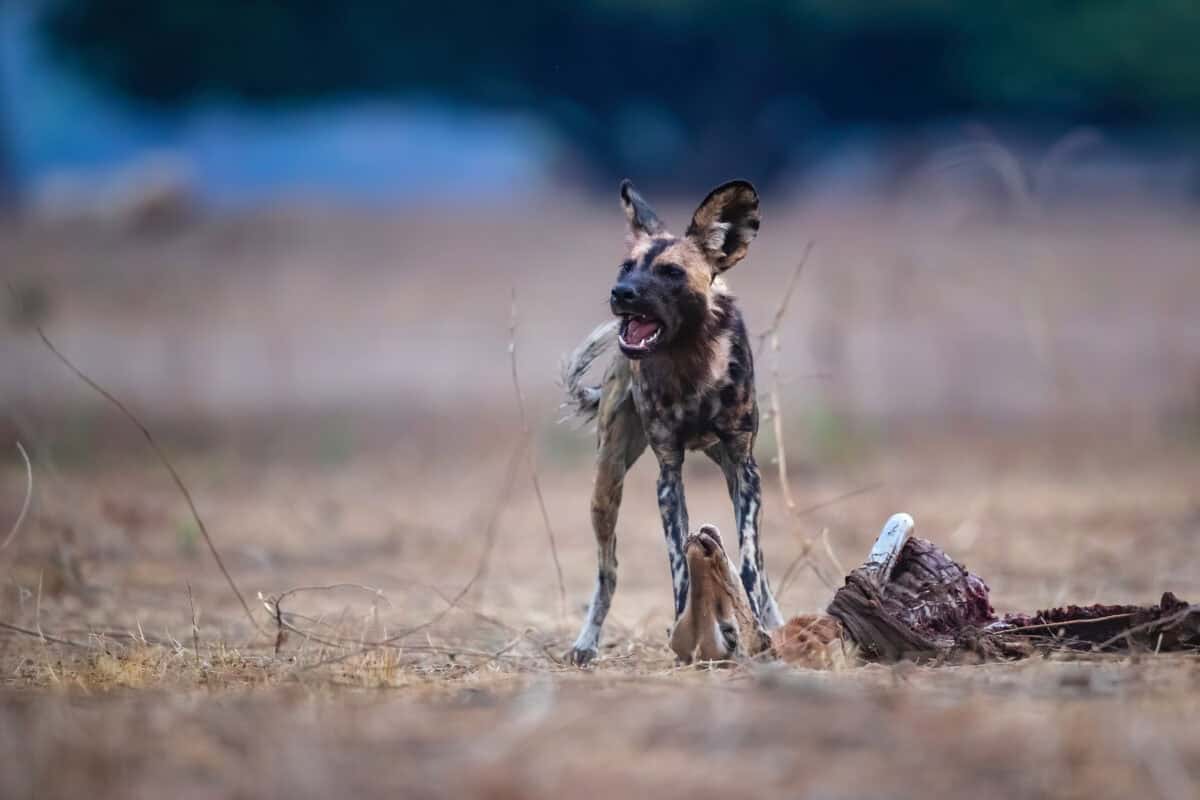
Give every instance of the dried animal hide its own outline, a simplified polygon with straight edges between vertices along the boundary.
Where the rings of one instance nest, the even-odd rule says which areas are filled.
[[[1067,606],[1023,614],[994,615],[986,583],[925,539],[909,538],[903,547],[889,579],[881,581],[869,563],[851,572],[827,609],[865,658],[887,662],[907,659],[951,661],[1023,657],[1046,649],[1100,650],[1105,652],[1139,650],[1157,652],[1200,649],[1200,610],[1166,592],[1157,606],[1112,605]]]

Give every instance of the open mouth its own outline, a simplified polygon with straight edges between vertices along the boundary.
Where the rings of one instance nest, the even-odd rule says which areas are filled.
[[[662,325],[657,319],[641,314],[623,315],[619,333],[619,345],[625,354],[632,357],[639,357],[652,352],[662,333]]]

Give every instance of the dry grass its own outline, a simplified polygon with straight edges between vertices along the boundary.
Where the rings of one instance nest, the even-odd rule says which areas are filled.
[[[230,567],[244,587],[269,594],[316,580],[359,580],[383,591],[382,598],[354,586],[292,595],[284,609],[313,638],[291,633],[276,655],[272,638],[253,635],[215,567],[171,538],[178,503],[169,494],[129,490],[163,482],[153,464],[58,474],[54,496],[71,504],[43,503],[23,539],[4,594],[3,616],[77,642],[88,649],[0,633],[0,795],[25,796],[207,794],[302,796],[395,793],[418,797],[603,795],[611,790],[705,797],[750,791],[820,797],[1035,796],[1187,797],[1200,783],[1200,746],[1193,735],[1200,667],[1195,657],[1079,658],[941,669],[864,667],[817,672],[770,665],[714,671],[676,668],[666,644],[669,598],[649,474],[634,480],[623,518],[622,580],[599,667],[585,674],[559,664],[576,620],[559,621],[556,584],[532,491],[514,491],[503,504],[494,559],[458,607],[439,617],[477,569],[485,531],[469,522],[437,529],[431,517],[402,516],[428,488],[414,479],[398,481],[385,503],[362,489],[392,458],[388,452],[357,458],[334,472],[302,463],[268,466],[189,457],[182,466],[226,547]],[[945,448],[908,446],[798,490],[802,501],[845,490],[864,469],[886,477],[884,488],[814,512],[813,526],[828,527],[842,561],[861,557],[882,515],[903,499],[931,535],[990,580],[999,607],[1025,608],[1068,600],[1152,600],[1161,588],[1200,597],[1193,555],[1200,515],[1192,490],[1200,476],[1195,460],[1159,452],[1150,461],[1075,448],[1073,471],[1030,456],[1030,441],[1016,470],[1000,444],[957,438],[952,446],[988,455],[947,464]],[[593,555],[577,498],[589,475],[582,465],[543,476],[548,513],[568,523],[561,556],[571,596],[582,604]],[[73,556],[82,563],[82,585],[19,600],[58,557],[43,544],[65,525],[89,531]],[[501,453],[441,490],[455,507],[478,502],[473,486],[489,488],[488,509],[505,457]],[[828,591],[806,572],[781,599],[788,611],[815,609]],[[801,553],[806,537],[780,527],[781,509],[767,533],[772,564]],[[433,618],[440,621],[390,646],[359,653],[361,642],[390,638]],[[720,496],[718,478],[703,471],[689,485],[692,497]],[[114,495],[142,510],[105,520],[105,499]],[[185,577],[193,586],[199,621],[195,647]],[[777,487],[770,488],[768,508],[783,509]]]
[[[244,618],[170,478],[125,423],[46,368],[42,350],[2,341],[11,428],[30,450],[37,487],[20,533],[0,556],[0,619],[33,634],[0,629],[0,796],[401,796],[428,797],[672,796],[931,797],[1195,797],[1200,786],[1200,741],[1194,736],[1200,669],[1195,657],[1059,658],[946,669],[861,667],[818,672],[771,665],[715,670],[677,669],[666,645],[670,597],[649,458],[632,470],[620,524],[621,578],[598,667],[585,673],[561,665],[594,575],[594,547],[586,515],[591,435],[555,427],[554,359],[598,318],[620,235],[571,208],[525,237],[507,220],[483,222],[466,241],[449,224],[407,220],[401,235],[379,221],[216,223],[175,240],[130,241],[19,234],[10,250],[44,271],[56,301],[46,331],[93,376],[151,419],[244,595],[271,601],[295,586],[339,586],[285,596],[280,617],[295,629],[277,643],[273,614],[251,602],[262,636]],[[1200,450],[1176,422],[1197,357],[1189,315],[1200,286],[1185,264],[1196,240],[1190,229],[1141,222],[1119,236],[1092,226],[957,229],[945,238],[887,220],[829,217],[778,336],[791,502],[786,503],[764,424],[765,552],[776,581],[789,563],[801,563],[779,598],[786,613],[823,608],[839,568],[859,561],[886,516],[907,509],[926,535],[988,580],[999,611],[1073,602],[1153,602],[1163,589],[1200,599],[1195,547],[1200,531]],[[745,275],[734,275],[755,332],[763,329],[800,252],[767,236]],[[729,527],[732,515],[716,468],[693,458],[686,474],[691,519]],[[521,296],[520,374],[541,497],[530,483],[506,345],[513,282]],[[1039,307],[1019,312],[1029,284],[1002,266],[1031,235],[1055,266],[1033,275]],[[0,472],[0,534],[22,509],[28,479],[23,462],[9,456]],[[1150,241],[1157,249],[1155,281],[1122,269]],[[569,603],[563,620],[547,525],[552,522]],[[350,388],[308,405],[287,398],[319,396],[332,377]],[[116,283],[87,278],[96,262],[118,265]],[[163,341],[160,361],[125,345]],[[321,260],[349,254],[336,276]],[[402,263],[384,270],[377,262],[397,252]],[[419,369],[380,373],[393,360]]]

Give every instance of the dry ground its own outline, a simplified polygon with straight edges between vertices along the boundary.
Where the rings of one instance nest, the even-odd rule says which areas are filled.
[[[32,450],[36,490],[32,514],[0,559],[0,621],[46,636],[0,631],[0,796],[400,796],[427,797],[673,796],[932,797],[1195,797],[1200,787],[1200,665],[1195,656],[1082,657],[951,668],[869,667],[819,672],[765,665],[719,670],[676,669],[666,645],[670,597],[649,458],[633,470],[620,523],[621,580],[599,665],[585,673],[561,665],[589,592],[595,556],[587,521],[590,434],[554,426],[553,360],[598,318],[620,234],[570,208],[551,227],[520,220],[219,222],[143,241],[107,232],[6,232],[3,245],[24,266],[10,275],[50,292],[46,330],[95,377],[123,394],[158,430],[265,634],[254,631],[216,568],[180,496],[134,430],[79,390],[29,335],[7,334],[0,350],[8,430]],[[1153,602],[1163,590],[1200,599],[1200,448],[1197,444],[1196,234],[1186,225],[955,228],[944,240],[881,215],[875,223],[812,210],[825,237],[784,327],[785,434],[799,516],[787,514],[773,462],[774,435],[762,436],[768,565],[786,613],[821,609],[841,569],[861,559],[883,520],[897,510],[989,582],[999,611],[1078,602]],[[512,457],[521,438],[508,371],[508,288],[515,283],[521,305],[518,350],[541,481],[565,579],[564,609],[527,463]],[[756,331],[769,318],[805,230],[799,210],[762,249],[738,287]],[[716,468],[693,458],[686,477],[692,520],[731,524]],[[13,451],[0,474],[0,536],[21,505],[26,475]],[[275,624],[261,602],[297,586],[355,584],[288,596],[283,609],[300,629],[276,647]],[[997,266],[1033,241],[1046,271],[1021,263],[1036,287]],[[389,638],[395,646],[359,653],[362,643]]]

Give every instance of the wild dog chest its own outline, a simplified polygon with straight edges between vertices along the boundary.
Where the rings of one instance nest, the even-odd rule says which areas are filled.
[[[670,386],[658,386],[644,375],[637,375],[633,383],[633,399],[651,447],[656,450],[704,450],[740,434],[754,435],[757,428],[757,413],[752,386],[726,377],[714,386],[687,393]]]

